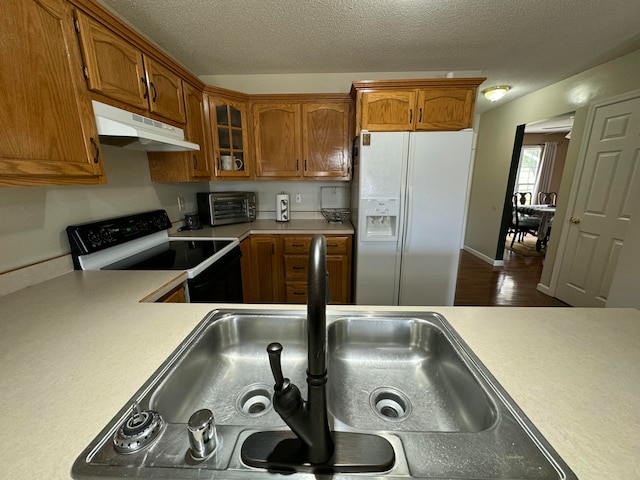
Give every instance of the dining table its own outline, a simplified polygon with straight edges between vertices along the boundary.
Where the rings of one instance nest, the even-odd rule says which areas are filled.
[[[519,205],[517,208],[518,213],[540,218],[538,229],[537,228],[538,237],[536,241],[536,250],[539,251],[547,244],[551,226],[556,210],[556,206],[547,204],[535,204],[531,205]]]

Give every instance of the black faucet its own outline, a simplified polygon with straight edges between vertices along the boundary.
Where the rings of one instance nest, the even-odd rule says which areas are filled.
[[[326,358],[327,346],[326,305],[329,301],[326,261],[326,238],[316,234],[312,239],[309,253],[307,319],[308,351],[307,384],[308,388],[307,401],[303,400],[299,389],[283,375],[281,365],[282,344],[273,342],[267,348],[271,370],[275,380],[273,400],[274,409],[291,429],[292,433],[284,431],[258,432],[249,436],[241,448],[241,458],[248,465],[283,472],[305,471],[315,473],[354,472],[379,472],[389,470],[395,463],[395,452],[387,440],[377,435],[341,432],[331,432],[329,427],[326,388],[327,380]]]
[[[320,464],[328,461],[333,454],[334,446],[328,422],[326,391],[327,376],[326,363],[326,305],[329,301],[326,261],[326,238],[320,234],[312,238],[309,257],[307,322],[308,342],[308,364],[307,375],[308,393],[307,400],[303,402],[299,389],[283,376],[280,357],[283,348],[280,343],[272,343],[267,348],[271,368],[275,381],[273,403],[275,410],[304,444],[308,461],[312,464]]]

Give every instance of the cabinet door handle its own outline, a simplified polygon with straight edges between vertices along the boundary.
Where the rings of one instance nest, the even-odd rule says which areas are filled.
[[[197,170],[198,160],[197,161],[197,157],[194,153],[192,156],[193,160],[193,166],[194,170]]]
[[[305,268],[306,267],[298,266],[294,266],[293,269],[296,270],[304,270]]]
[[[150,82],[150,85],[153,90],[153,95],[152,100],[155,104],[156,103],[157,95],[157,91],[155,86],[153,82]]]
[[[418,122],[422,122],[422,106],[419,110],[419,118]]]
[[[307,159],[305,159],[304,162],[304,170],[306,173],[307,169]]]
[[[412,121],[412,118],[413,112],[411,108],[410,111],[409,122],[411,125]]]
[[[296,159],[296,171],[299,171],[299,161],[300,160]]]
[[[145,88],[144,95],[143,93],[143,98],[146,99],[148,98],[149,90],[148,85],[144,77],[141,77],[140,79]]]
[[[306,245],[302,244],[292,244],[292,247],[303,247]]]
[[[94,137],[90,137],[90,141],[94,148],[94,152],[93,163],[97,164],[99,161],[99,149],[97,145],[97,143]]]
[[[272,248],[272,255],[276,254],[275,253],[275,245],[273,244],[271,244]]]
[[[336,248],[338,247],[338,244],[327,244],[327,247]]]

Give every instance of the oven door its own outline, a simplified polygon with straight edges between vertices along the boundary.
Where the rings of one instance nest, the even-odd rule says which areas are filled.
[[[225,255],[209,267],[193,278],[187,281],[188,287],[189,301],[192,303],[242,303],[243,299],[241,269],[241,252],[239,247],[235,247]]]

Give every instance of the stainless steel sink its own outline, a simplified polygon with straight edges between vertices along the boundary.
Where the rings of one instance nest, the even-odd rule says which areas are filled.
[[[386,430],[412,432],[479,432],[491,428],[497,420],[497,410],[471,369],[467,367],[442,330],[429,321],[415,318],[340,318],[329,327],[328,369],[331,373],[329,379],[329,400],[331,410],[336,420],[356,429]]]
[[[444,319],[436,313],[346,312],[327,312],[328,338],[328,401],[331,425],[334,431],[373,433],[385,437],[394,448],[396,463],[388,472],[374,474],[376,478],[497,479],[573,479],[577,478]],[[244,311],[218,310],[210,313],[130,400],[77,459],[71,472],[74,478],[194,478],[251,479],[273,478],[273,473],[244,465],[239,454],[244,441],[256,431],[288,429],[271,406],[272,377],[265,347],[276,340],[284,346],[282,365],[288,376],[306,395],[306,311]],[[159,412],[165,423],[150,443],[135,453],[121,454],[114,448],[113,437],[129,417],[134,400],[143,409]],[[192,413],[203,408],[211,409],[215,417],[218,445],[214,454],[201,461],[190,456],[186,425]],[[355,474],[334,474],[332,478],[352,478]],[[310,474],[296,473],[296,477],[312,478]]]

